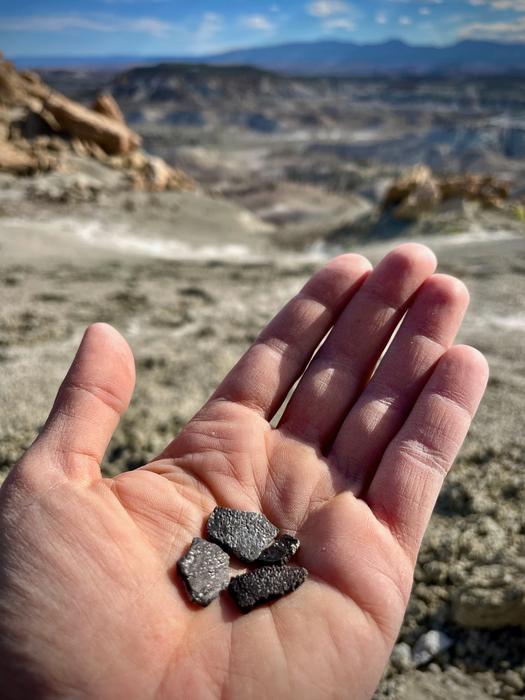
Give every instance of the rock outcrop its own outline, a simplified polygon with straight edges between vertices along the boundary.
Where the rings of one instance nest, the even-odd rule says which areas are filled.
[[[170,167],[161,158],[150,156],[145,158],[142,167],[136,169],[133,178],[135,189],[157,192],[168,190],[191,189],[193,185],[193,181],[183,171]]]
[[[73,137],[93,143],[101,147],[108,155],[123,155],[135,150],[141,145],[141,138],[123,123],[111,117],[106,116],[80,105],[57,93],[51,93],[44,103],[44,109],[52,115],[58,124],[61,131]]]
[[[98,145],[108,154],[125,154],[138,148],[141,143],[140,136],[128,128],[123,119],[115,103],[105,97],[97,102],[98,110],[90,109],[47,87],[36,74],[31,72],[18,72],[12,63],[3,60],[0,64],[0,104],[9,107],[26,107],[33,113],[40,114],[47,123],[51,114],[51,128],[71,138],[83,139]]]
[[[421,214],[431,212],[441,199],[439,186],[430,169],[423,165],[419,165],[396,182],[387,193],[385,205],[395,207],[394,214],[397,218],[410,220],[419,218]]]
[[[125,123],[125,118],[118,104],[111,94],[106,93],[102,93],[97,96],[92,109],[96,112],[122,123]]]
[[[31,106],[36,98],[44,98],[48,91],[44,90],[41,82],[32,72],[17,72],[14,66],[11,62],[3,60],[0,55],[0,104],[4,107]]]
[[[435,176],[426,165],[418,165],[400,178],[391,186],[386,195],[383,205],[385,209],[390,209],[395,217],[402,220],[416,220],[425,214],[432,213],[440,203],[458,199],[478,202],[485,208],[501,208],[509,197],[509,185],[491,176],[468,174],[440,178]]]
[[[126,184],[133,189],[158,192],[166,190],[194,190],[197,184],[182,171],[172,168],[161,159],[140,151],[141,137],[126,125],[124,117],[116,101],[110,94],[100,94],[91,109],[70,99],[49,87],[33,72],[17,71],[14,65],[0,57],[0,171],[27,176],[51,170],[75,170],[71,157],[93,158],[108,167],[123,171]]]
[[[451,199],[461,198],[466,200],[479,201],[483,206],[490,207],[501,207],[505,200],[509,199],[509,187],[508,183],[498,180],[491,176],[486,176],[468,174],[460,176],[447,177],[440,180],[439,185],[442,197],[444,201]]]
[[[6,171],[11,172],[17,175],[28,175],[32,174],[38,170],[38,161],[32,154],[25,152],[21,149],[15,147],[8,142],[0,141],[0,171]]]

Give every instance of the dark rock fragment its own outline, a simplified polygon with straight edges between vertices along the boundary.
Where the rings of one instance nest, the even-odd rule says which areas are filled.
[[[282,565],[287,563],[296,553],[300,546],[300,541],[296,538],[286,534],[282,534],[272,544],[261,553],[256,563],[264,566],[273,565]]]
[[[297,589],[307,579],[307,570],[301,567],[275,565],[262,567],[234,578],[230,582],[228,589],[229,593],[243,612],[249,612],[253,607],[283,596]]]
[[[207,606],[227,587],[229,579],[229,556],[218,546],[199,538],[194,538],[188,552],[178,563],[178,570],[185,583],[188,594],[192,601],[203,606]]]
[[[208,519],[207,530],[209,539],[228,550],[241,560],[247,562],[254,562],[266,548],[271,544],[278,533],[278,529],[262,514],[253,512],[247,512],[221,507],[216,507]]]

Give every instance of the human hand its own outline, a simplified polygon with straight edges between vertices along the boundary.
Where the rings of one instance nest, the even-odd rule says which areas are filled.
[[[408,244],[396,248],[371,273],[369,262],[357,255],[341,255],[316,274],[267,327],[197,415],[153,463],[111,479],[101,478],[100,463],[119,418],[127,407],[134,385],[133,355],[120,334],[102,323],[89,327],[39,438],[13,469],[0,492],[0,684],[3,698],[138,698],[369,698],[377,685],[397,635],[409,597],[416,556],[442,482],[463,441],[487,382],[487,363],[475,349],[452,344],[468,303],[468,292],[458,280],[434,273],[435,257],[423,246]],[[226,595],[203,610],[190,604],[175,573],[175,565],[216,505],[262,512],[282,530],[298,534],[302,545],[295,560],[309,570],[309,579],[296,593],[242,616]],[[303,375],[276,429],[269,423],[300,376]],[[372,371],[407,309],[403,323],[371,379]],[[331,333],[316,355],[316,349],[331,328]]]

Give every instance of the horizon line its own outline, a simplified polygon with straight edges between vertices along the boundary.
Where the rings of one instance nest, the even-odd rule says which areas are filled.
[[[9,60],[10,58],[14,59],[79,58],[104,58],[108,59],[129,58],[166,58],[181,59],[219,56],[238,51],[276,48],[289,45],[307,45],[323,43],[333,43],[342,45],[367,46],[380,46],[391,43],[399,43],[412,48],[428,48],[445,49],[465,43],[478,43],[495,44],[505,46],[525,46],[525,41],[512,41],[506,42],[501,40],[468,38],[456,40],[446,44],[426,43],[421,44],[413,43],[398,37],[393,37],[379,41],[361,42],[328,37],[316,39],[309,39],[293,41],[281,41],[276,43],[244,45],[205,53],[191,54],[120,53],[119,54],[103,53],[46,53],[34,54],[9,52],[9,56],[0,50],[0,54]]]

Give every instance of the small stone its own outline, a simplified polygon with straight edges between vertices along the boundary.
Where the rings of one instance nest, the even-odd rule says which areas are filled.
[[[293,566],[280,566],[268,566],[259,568],[234,578],[230,582],[228,591],[243,612],[248,612],[256,606],[281,597],[293,591],[303,584],[308,574],[305,568]]]
[[[435,630],[430,630],[421,636],[417,641],[414,647],[413,654],[413,662],[416,667],[426,664],[439,654],[449,649],[453,644],[453,640],[441,631]]]
[[[273,565],[282,565],[287,563],[297,552],[300,546],[300,541],[296,538],[286,534],[282,534],[274,542],[261,553],[256,563],[264,566]]]
[[[514,690],[520,692],[524,689],[525,683],[517,672],[511,669],[508,669],[503,676],[504,683]]]
[[[192,601],[203,606],[207,606],[228,586],[229,578],[229,556],[218,546],[199,538],[194,538],[188,552],[178,563],[178,570],[185,583],[188,594]]]
[[[278,529],[262,514],[253,512],[247,512],[221,507],[216,507],[208,519],[207,530],[209,539],[227,550],[244,562],[254,562],[273,541],[278,533]]]
[[[394,648],[391,655],[390,660],[393,667],[400,672],[408,670],[412,665],[412,653],[411,648],[406,642],[399,642]]]

